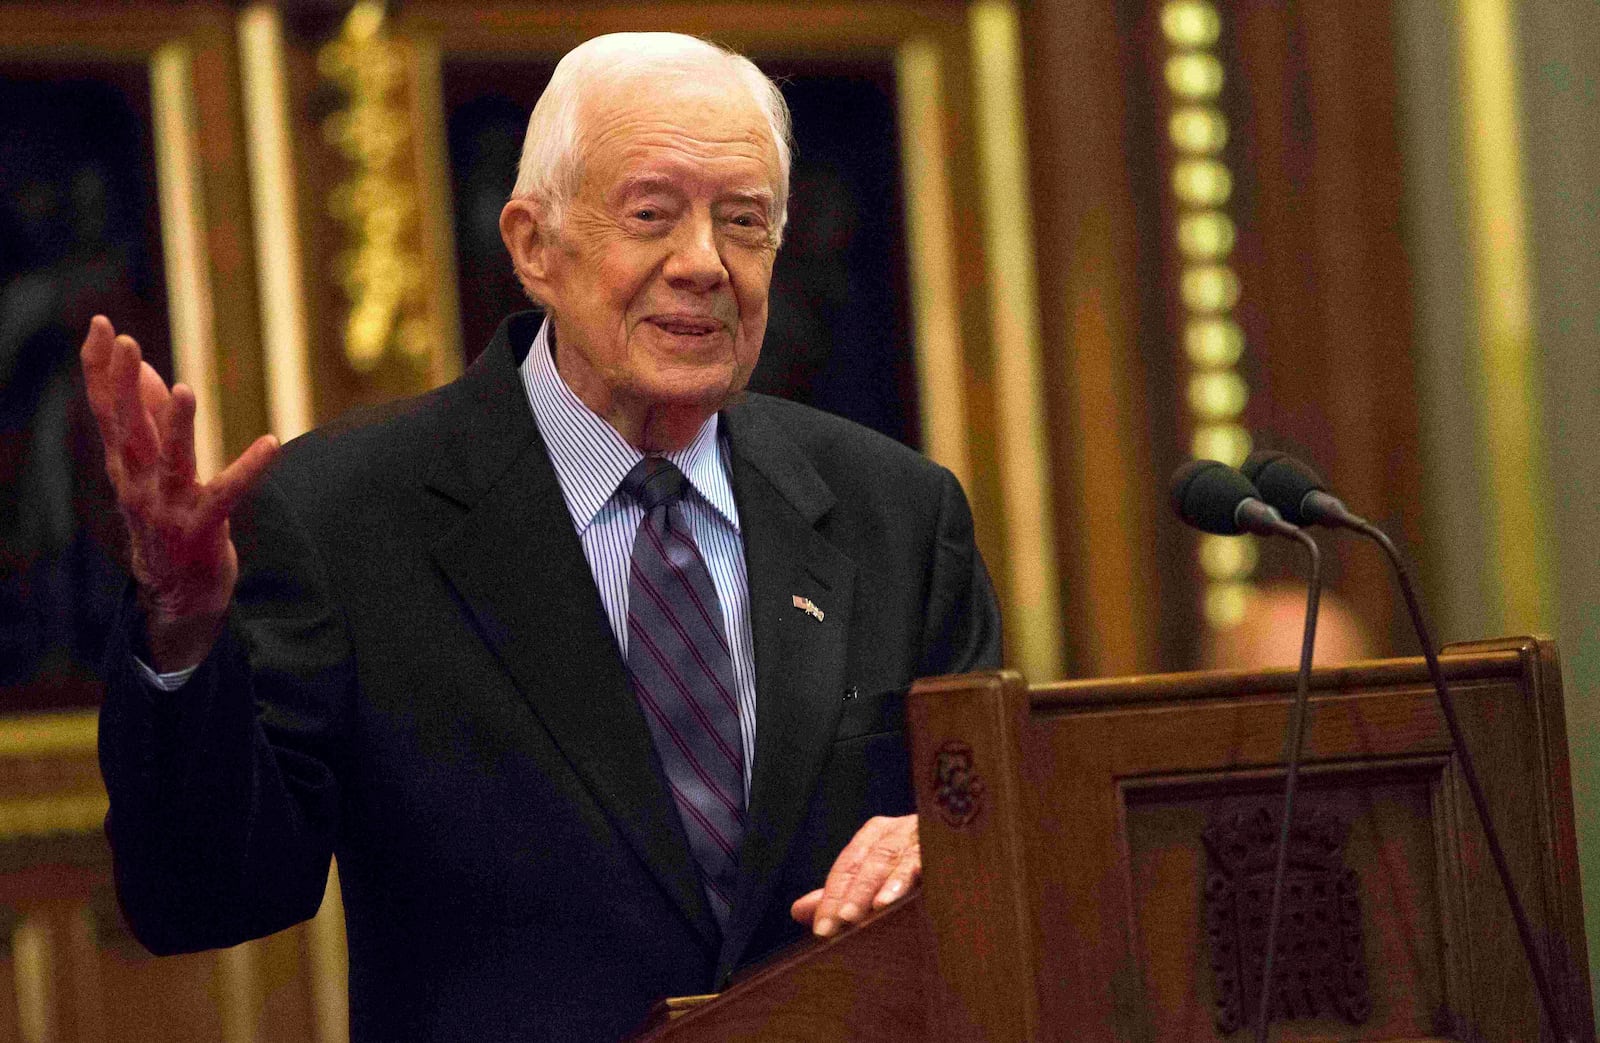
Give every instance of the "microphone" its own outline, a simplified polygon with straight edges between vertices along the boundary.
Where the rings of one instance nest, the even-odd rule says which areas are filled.
[[[1251,453],[1242,466],[1243,474],[1258,487],[1263,498],[1294,524],[1348,528],[1375,540],[1384,551],[1396,575],[1444,717],[1518,933],[1545,1015],[1556,1039],[1566,1041],[1576,1039],[1565,1030],[1545,968],[1535,946],[1533,934],[1517,891],[1466,743],[1460,729],[1453,702],[1437,656],[1434,639],[1414,587],[1410,569],[1389,537],[1380,529],[1351,511],[1337,498],[1327,492],[1322,477],[1307,464],[1281,451],[1262,450]]]
[[[1295,524],[1287,521],[1280,508],[1263,500],[1256,486],[1241,471],[1215,460],[1194,460],[1180,467],[1170,481],[1171,502],[1176,513],[1186,523],[1202,531],[1219,535],[1235,535],[1247,532],[1288,537],[1300,542],[1309,556],[1308,592],[1301,653],[1290,733],[1286,738],[1286,781],[1264,954],[1256,1037],[1259,1043],[1266,1043],[1271,1005],[1276,936],[1281,919],[1282,887],[1285,875],[1298,777],[1308,713],[1308,692],[1321,584],[1321,554],[1314,540]]]
[[[1171,502],[1174,510],[1184,522],[1204,532],[1220,535],[1235,535],[1248,532],[1263,535],[1277,535],[1306,539],[1296,526],[1286,522],[1280,512],[1264,501],[1256,488],[1241,472],[1216,460],[1194,460],[1180,467],[1170,481]]]
[[[1359,530],[1370,523],[1350,512],[1343,502],[1326,491],[1325,483],[1319,474],[1307,464],[1285,453],[1274,450],[1258,450],[1248,456],[1241,469],[1246,478],[1254,484],[1267,502],[1273,505],[1293,524],[1304,526],[1316,524]]]

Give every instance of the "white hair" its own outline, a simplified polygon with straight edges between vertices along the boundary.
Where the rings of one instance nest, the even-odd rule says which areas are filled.
[[[662,75],[684,75],[686,66],[722,68],[746,87],[767,120],[780,166],[773,203],[775,236],[779,238],[786,223],[792,148],[790,114],[779,88],[749,59],[708,41],[674,32],[613,33],[595,37],[574,48],[560,60],[528,123],[512,198],[530,198],[543,205],[545,224],[558,233],[567,207],[580,188],[583,170],[583,130],[580,119],[583,102],[596,87]]]

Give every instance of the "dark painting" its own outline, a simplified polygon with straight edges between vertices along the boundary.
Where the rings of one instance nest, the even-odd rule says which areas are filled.
[[[107,66],[92,79],[65,79],[50,68],[0,67],[0,712],[93,704],[99,700],[98,667],[107,629],[126,577],[119,565],[121,532],[77,363],[77,351],[92,314],[105,312],[126,329],[138,331],[148,359],[170,379],[148,107],[149,85],[142,68]]]

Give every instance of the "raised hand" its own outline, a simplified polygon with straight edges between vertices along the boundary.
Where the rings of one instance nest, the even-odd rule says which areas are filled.
[[[875,817],[867,821],[837,858],[823,887],[798,898],[791,907],[791,915],[797,922],[810,925],[817,936],[825,937],[834,933],[841,923],[859,922],[868,911],[882,908],[903,896],[920,877],[921,865],[917,815],[897,817]]]
[[[273,435],[260,436],[241,456],[208,482],[197,481],[194,446],[195,397],[192,389],[180,382],[170,389],[143,357],[132,337],[117,334],[106,316],[93,317],[81,354],[88,396],[104,446],[107,472],[130,536],[132,569],[146,614],[148,648],[155,668],[166,672],[198,664],[214,642],[238,577],[237,555],[229,533],[228,516],[235,504],[259,479],[280,448]]]

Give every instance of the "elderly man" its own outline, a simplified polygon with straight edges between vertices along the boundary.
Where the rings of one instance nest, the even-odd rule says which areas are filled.
[[[904,892],[921,869],[897,716],[883,694],[919,676],[993,665],[999,657],[997,613],[960,489],[948,473],[885,439],[807,408],[741,393],[761,349],[772,265],[787,215],[787,114],[777,90],[746,60],[686,36],[623,33],[586,42],[563,59],[531,119],[516,189],[500,224],[518,279],[546,313],[512,316],[462,379],[429,395],[315,432],[281,450],[265,437],[206,485],[194,479],[191,391],[168,388],[103,317],[94,320],[82,356],[131,542],[136,583],[101,723],[119,896],[138,937],[158,953],[230,945],[312,916],[336,853],[349,929],[352,1032],[357,1039],[614,1039],[635,1027],[658,997],[720,988],[732,971],[811,928],[823,936]]]

